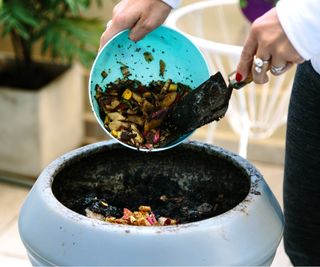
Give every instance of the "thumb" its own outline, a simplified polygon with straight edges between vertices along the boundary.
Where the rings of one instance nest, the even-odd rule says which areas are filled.
[[[115,28],[117,27],[112,26],[112,21],[110,20],[107,24],[107,26],[105,30],[102,34],[100,38],[100,41],[99,52],[105,44],[115,35],[122,30],[121,28],[117,29]]]
[[[99,50],[114,36],[118,33],[124,30],[132,28],[140,18],[138,12],[130,12],[132,13],[121,14],[117,13],[113,18],[112,20],[107,23],[106,29],[101,36],[100,41],[100,45]]]

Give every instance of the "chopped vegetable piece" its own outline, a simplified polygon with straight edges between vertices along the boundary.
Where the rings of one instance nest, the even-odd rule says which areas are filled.
[[[153,57],[151,53],[149,52],[144,52],[143,54],[146,61],[146,62],[151,63],[149,62],[153,61],[154,58]]]
[[[108,116],[105,116],[104,123],[105,124],[109,124],[110,120]]]
[[[162,88],[161,93],[162,94],[166,93],[168,91],[172,81],[171,79],[168,79],[165,83]]]
[[[113,113],[108,113],[107,116],[113,121],[122,121],[126,119],[123,115],[117,112],[111,112]]]
[[[133,110],[131,106],[131,109],[129,109],[127,110],[127,114],[135,115],[139,112],[138,111],[135,107]]]
[[[121,134],[120,140],[127,143],[136,137],[136,134],[128,132],[129,131],[122,131]]]
[[[103,70],[101,73],[101,75],[103,78],[104,80],[108,75],[108,73],[107,72]]]
[[[158,130],[156,131],[155,132],[153,138],[153,144],[157,144],[160,140],[160,131]]]
[[[130,100],[132,96],[132,91],[129,89],[127,89],[123,92],[122,97],[126,100]]]
[[[169,198],[165,195],[161,195],[160,198],[161,201],[166,202],[168,199]]]
[[[112,108],[116,108],[120,103],[120,101],[116,99],[112,100],[110,104]]]
[[[127,108],[131,109],[132,107],[131,103],[128,101],[124,99],[122,99],[121,102],[127,106]],[[128,111],[127,113],[129,114]]]
[[[101,97],[103,95],[103,91],[101,87],[97,84],[95,86],[95,92],[96,90],[95,96],[97,99]]]
[[[102,88],[98,85],[100,84],[96,84],[95,87],[96,92],[102,93],[100,92],[102,92]]]
[[[144,125],[144,121],[142,117],[135,115],[128,115],[127,120],[134,123],[139,125],[142,126]]]
[[[114,137],[119,138],[121,137],[121,132],[120,131],[112,130],[111,133]]]
[[[150,92],[147,92],[143,93],[143,95],[144,98],[148,98],[152,97],[152,93]]]
[[[154,110],[154,108],[155,108],[153,104],[152,104],[147,100],[145,99],[142,105],[142,111],[146,113],[148,113]]]
[[[153,145],[149,143],[147,143],[146,142],[145,147],[150,150],[153,148]]]
[[[139,103],[142,103],[143,102],[143,98],[137,93],[133,93],[132,95],[133,99]]]
[[[109,205],[105,202],[101,200],[100,199],[100,203],[104,206],[108,206]]]
[[[133,133],[137,135],[136,136],[134,139],[138,144],[142,144],[144,141],[144,139],[142,135],[138,129],[134,124],[131,124],[131,128]]]
[[[95,85],[95,97],[99,106],[99,110],[101,118],[104,122],[105,128],[116,138],[129,145],[140,148],[152,149],[160,147],[168,141],[171,133],[165,128],[161,128],[162,122],[166,119],[168,111],[172,109],[191,89],[188,85],[174,83],[171,79],[164,81],[160,80],[156,81],[152,81],[147,85],[141,83],[140,81],[128,79],[130,73],[128,68],[125,64],[118,62],[121,66],[121,71],[123,74],[124,78],[118,79],[103,86],[105,90],[98,84]],[[165,66],[164,62],[160,63]]]
[[[178,85],[176,84],[172,84],[174,83],[170,84],[169,89],[169,91],[177,91]]]
[[[96,213],[87,208],[86,210],[85,208],[85,212],[87,217],[99,220],[104,221],[104,216],[102,214]]]
[[[125,65],[124,65],[120,67],[122,74],[124,78],[128,78],[131,74],[127,66]]]
[[[121,126],[122,128],[123,124],[121,121],[111,121],[108,126],[112,132],[114,130],[116,131],[120,129]]]
[[[160,73],[158,74],[162,77],[164,77],[164,73],[166,70],[166,65],[164,61],[162,60],[160,60],[159,63],[160,69]]]
[[[170,107],[174,102],[176,98],[177,94],[177,92],[173,92],[175,91],[168,93],[162,101],[162,103],[161,103],[163,107]]]
[[[161,109],[156,111],[151,114],[151,118],[153,119],[157,118],[160,119],[164,117],[165,116],[168,109],[167,108],[163,108]]]
[[[149,206],[140,206],[139,209],[139,211],[146,212],[151,212],[151,207]]]
[[[126,219],[125,220],[129,218],[132,214],[132,213],[129,209],[125,208],[123,210],[123,215],[122,219]]]
[[[87,217],[111,223],[127,225],[146,226],[157,226],[176,225],[178,221],[173,219],[164,217],[159,217],[158,219],[152,211],[150,206],[140,206],[137,211],[132,212],[132,211],[126,208],[123,209],[123,213],[122,217],[118,218],[114,216],[105,216],[102,214],[93,211],[88,208],[86,208],[85,212]]]
[[[144,131],[148,132],[149,131],[158,127],[159,127],[162,121],[163,120],[157,119],[151,119],[153,120],[147,121],[145,122],[144,127]]]

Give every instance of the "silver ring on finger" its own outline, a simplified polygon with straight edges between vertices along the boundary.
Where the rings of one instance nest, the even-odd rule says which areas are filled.
[[[262,71],[262,68],[257,66],[255,66],[254,69],[259,75]]]
[[[264,60],[260,58],[255,56],[254,58],[254,62],[253,60],[255,67],[254,65],[254,70],[258,73],[260,74],[262,71],[263,64],[264,65],[269,65],[270,61],[271,60]]]
[[[272,73],[277,74],[281,74],[285,69],[287,65],[282,65],[284,66],[275,67],[277,66],[271,66],[270,70],[271,70]]]

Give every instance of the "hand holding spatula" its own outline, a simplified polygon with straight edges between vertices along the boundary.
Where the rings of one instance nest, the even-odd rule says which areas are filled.
[[[162,129],[165,129],[170,134],[165,145],[175,140],[179,137],[191,132],[204,125],[213,121],[217,121],[224,116],[228,108],[229,102],[233,89],[239,89],[252,81],[252,76],[250,76],[245,80],[241,82],[237,82],[233,77],[234,73],[229,74],[229,85],[227,85],[223,78],[221,73],[217,72],[216,74],[211,76],[210,78],[188,94],[169,110],[165,119],[162,125]]]

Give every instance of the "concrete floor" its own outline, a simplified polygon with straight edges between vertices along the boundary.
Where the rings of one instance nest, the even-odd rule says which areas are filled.
[[[1,212],[0,229],[0,266],[31,266],[27,259],[25,250],[20,240],[17,225],[18,214],[22,204],[30,189],[30,188],[3,182],[0,182],[0,208]],[[254,162],[254,165],[258,168],[265,178],[278,200],[282,204],[282,195],[283,165],[273,165]],[[278,247],[278,250],[272,266],[290,266],[290,261],[284,252],[282,244]]]

